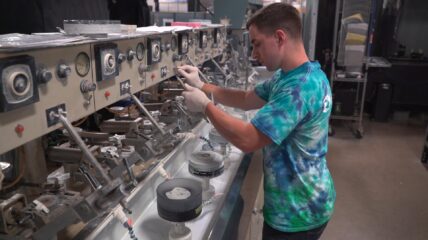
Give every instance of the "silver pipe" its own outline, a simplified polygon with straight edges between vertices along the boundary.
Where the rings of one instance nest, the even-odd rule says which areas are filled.
[[[85,144],[82,139],[72,125],[64,115],[66,113],[60,109],[59,110],[57,115],[59,120],[67,130],[70,135],[77,144],[88,161],[98,170],[102,177],[107,183],[107,184],[111,183],[111,179],[110,178],[104,171],[104,170],[100,164],[91,153],[88,148]]]
[[[144,106],[141,102],[135,95],[131,94],[130,93],[131,98],[135,101],[137,105],[140,109],[149,119],[156,128],[160,131],[162,135],[165,135],[166,133],[163,129],[153,117],[150,113]]]

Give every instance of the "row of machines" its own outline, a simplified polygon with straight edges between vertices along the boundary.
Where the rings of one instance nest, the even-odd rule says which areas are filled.
[[[159,184],[146,180],[156,172],[169,181],[171,177],[164,167],[167,158],[186,141],[195,141],[194,129],[207,124],[202,116],[187,111],[181,96],[183,88],[180,78],[176,76],[176,67],[186,64],[198,66],[202,80],[222,85],[244,86],[244,82],[239,81],[234,70],[240,63],[231,53],[234,48],[228,43],[226,28],[221,25],[210,25],[197,28],[171,28],[158,32],[139,31],[129,34],[116,34],[97,39],[78,36],[66,36],[57,34],[35,35],[12,34],[0,36],[0,239],[87,239],[100,229],[106,218],[116,218],[128,231],[127,239],[138,239],[128,217],[133,211],[127,200],[137,188],[156,188]],[[199,193],[201,185],[196,186],[185,179],[181,183],[193,190],[192,204],[180,202],[189,193],[186,188],[161,185],[169,197],[161,203],[160,216],[170,221],[190,220],[200,214],[201,203],[197,199],[209,200],[212,195]],[[210,152],[199,152],[189,169],[196,176],[218,176],[224,170],[219,155],[227,153],[227,143],[216,133],[211,130],[210,134],[195,137]],[[169,235],[170,239],[190,239],[183,224],[178,224]],[[212,191],[208,180],[204,180],[205,187]],[[217,141],[210,140],[208,135],[213,136]],[[184,208],[188,212],[180,213]]]

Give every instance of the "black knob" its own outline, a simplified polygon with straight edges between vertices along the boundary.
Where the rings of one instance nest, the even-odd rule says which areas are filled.
[[[39,70],[39,71],[37,75],[38,82],[44,84],[48,82],[52,79],[52,73],[46,70],[46,69],[43,69]]]
[[[61,65],[58,65],[57,73],[60,78],[65,78],[69,76],[71,72],[71,68],[68,65],[64,64],[59,64]]]
[[[82,93],[85,93],[90,92],[96,90],[96,84],[91,82],[87,80],[82,80],[80,84],[80,89]]]
[[[119,53],[118,56],[118,63],[121,64],[124,60],[125,62],[126,57],[125,54]]]
[[[136,55],[136,52],[132,50],[129,50],[127,55],[127,59],[128,61],[132,61]]]

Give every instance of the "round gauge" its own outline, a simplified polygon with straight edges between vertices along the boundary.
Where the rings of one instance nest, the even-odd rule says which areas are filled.
[[[77,56],[75,60],[75,67],[76,71],[79,76],[83,77],[87,75],[90,69],[90,59],[87,53],[83,52],[80,52]]]
[[[216,38],[216,43],[220,43],[221,35],[221,34],[218,30],[216,33],[215,40]]]
[[[188,38],[187,36],[183,36],[181,44],[181,48],[183,52],[187,52],[189,43],[188,42]]]
[[[172,36],[171,41],[171,50],[174,51],[176,50],[177,46],[177,37],[176,36]]]
[[[29,89],[30,85],[29,80],[27,75],[22,73],[19,73],[18,75],[17,73],[13,80],[13,91],[16,95],[20,96],[26,93]]]
[[[152,58],[155,59],[159,59],[160,57],[161,50],[159,44],[153,44],[152,47]]]
[[[16,77],[15,78],[13,82],[14,82],[14,88],[16,92],[22,94],[24,92],[28,85],[28,79],[23,75],[21,74]]]
[[[106,54],[104,58],[105,58],[104,61],[104,65],[106,68],[106,70],[110,70],[108,71],[114,70],[115,66],[115,59],[113,55],[111,54]]]
[[[205,46],[206,46],[207,42],[207,35],[205,34],[203,34],[202,39],[202,45]]]
[[[145,47],[143,43],[138,43],[136,49],[136,55],[138,60],[141,61],[144,59]]]

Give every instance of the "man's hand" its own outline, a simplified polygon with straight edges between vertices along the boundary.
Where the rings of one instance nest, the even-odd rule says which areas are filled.
[[[199,89],[197,88],[192,87],[187,84],[185,84],[185,91],[183,91],[182,95],[184,98],[184,102],[188,110],[194,112],[200,112],[205,113],[206,106],[212,101],[208,98],[206,94]]]
[[[200,79],[198,69],[199,68],[188,65],[183,65],[185,66],[178,67],[177,72],[181,75],[185,78],[186,78],[186,82],[190,85],[199,89],[201,89],[204,84]]]

